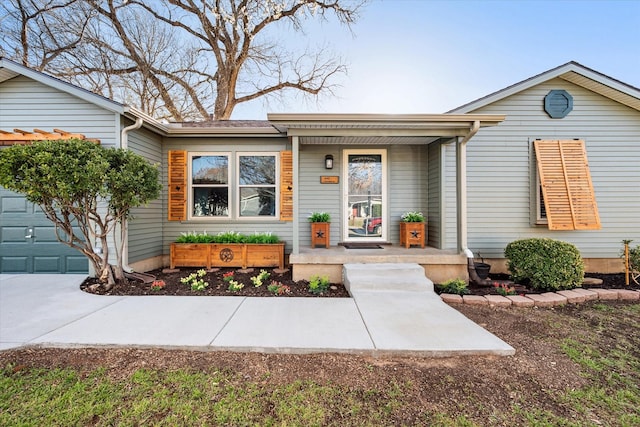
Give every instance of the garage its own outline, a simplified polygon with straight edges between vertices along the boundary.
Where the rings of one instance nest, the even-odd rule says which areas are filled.
[[[57,240],[53,223],[47,219],[38,206],[29,203],[23,196],[0,187],[0,273],[88,273],[88,259],[78,251],[70,248]]]

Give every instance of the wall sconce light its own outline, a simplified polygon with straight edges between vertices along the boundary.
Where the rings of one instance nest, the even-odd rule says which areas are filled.
[[[330,154],[329,154],[325,156],[325,169],[332,169],[333,167],[333,156]]]

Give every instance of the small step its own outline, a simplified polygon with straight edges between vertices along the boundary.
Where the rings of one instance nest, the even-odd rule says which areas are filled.
[[[433,282],[427,278],[423,267],[416,263],[354,263],[343,265],[343,281],[346,289],[353,295],[353,291],[398,291],[421,292],[434,292]]]

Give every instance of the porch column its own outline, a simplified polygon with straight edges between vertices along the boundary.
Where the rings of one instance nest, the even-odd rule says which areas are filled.
[[[480,120],[475,120],[469,130],[469,133],[462,138],[458,137],[456,145],[456,165],[457,221],[457,235],[458,249],[465,252],[467,256],[473,256],[468,248],[467,233],[467,178],[466,145],[469,140],[477,133],[480,128]]]
[[[298,136],[291,136],[292,148],[292,158],[293,180],[293,209],[292,234],[293,232],[292,241],[292,254],[299,254],[299,190],[299,138]]]
[[[457,238],[458,250],[463,251],[467,248],[467,186],[466,182],[467,178],[466,167],[466,141],[461,140],[458,136],[456,143],[456,190],[457,210]]]

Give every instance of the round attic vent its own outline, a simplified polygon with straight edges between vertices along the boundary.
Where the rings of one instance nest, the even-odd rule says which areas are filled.
[[[544,97],[544,108],[546,113],[552,118],[563,118],[571,112],[573,108],[573,98],[566,90],[552,90]]]

